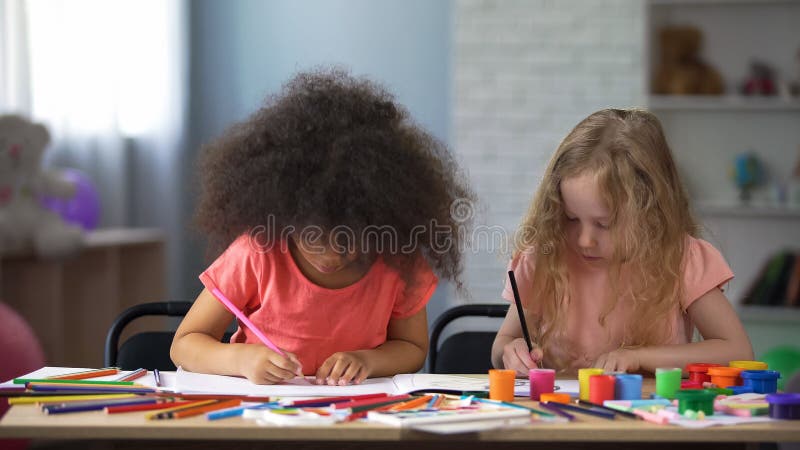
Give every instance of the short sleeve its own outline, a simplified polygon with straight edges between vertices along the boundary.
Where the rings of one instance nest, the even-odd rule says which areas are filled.
[[[436,289],[438,283],[438,279],[424,258],[420,258],[415,265],[415,269],[416,273],[414,278],[415,282],[413,286],[402,289],[392,309],[391,315],[392,319],[400,319],[409,317],[415,314],[425,307]]]
[[[724,289],[724,285],[730,281],[734,276],[733,272],[719,251],[709,243],[703,240],[689,237],[685,259],[684,274],[684,297],[682,301],[682,309],[686,310],[693,302],[715,288]]]
[[[252,310],[257,309],[260,303],[258,292],[259,279],[263,271],[263,261],[262,254],[251,248],[249,235],[242,235],[235,240],[199,277],[201,281],[207,290],[219,289],[234,305],[243,310]]]
[[[508,267],[509,272],[513,270],[521,301],[526,308],[531,308],[534,300],[533,293],[533,279],[535,268],[535,253],[532,251],[523,251],[510,261]],[[502,298],[512,303],[515,303],[513,292],[508,274],[504,272],[504,288],[502,292]]]

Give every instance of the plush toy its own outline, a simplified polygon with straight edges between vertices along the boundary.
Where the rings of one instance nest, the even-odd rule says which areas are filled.
[[[660,47],[660,60],[658,69],[655,74],[653,90],[656,94],[675,95],[721,95],[724,91],[724,86],[722,78],[716,70],[701,60],[699,56],[702,42],[702,34],[700,30],[693,27],[688,26],[684,27],[666,27],[661,29],[659,37]]]
[[[75,189],[74,185],[61,179],[57,171],[46,171],[41,168],[42,157],[50,139],[48,131],[43,125],[33,123],[23,117],[15,115],[0,115],[0,254],[18,253],[32,250],[41,257],[50,258],[62,257],[73,253],[82,247],[84,238],[81,229],[65,223],[58,215],[44,208],[39,197],[46,195],[64,197],[73,196]]]

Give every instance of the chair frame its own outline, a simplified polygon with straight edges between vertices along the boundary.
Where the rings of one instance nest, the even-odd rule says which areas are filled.
[[[105,367],[111,367],[116,365],[119,351],[119,340],[123,330],[128,324],[139,317],[156,315],[157,316],[185,316],[192,306],[192,302],[187,302],[154,302],[135,305],[122,312],[115,320],[110,327],[106,337],[104,352],[104,363]]]
[[[510,305],[506,303],[495,303],[491,304],[472,304],[460,305],[449,309],[442,313],[434,323],[430,338],[428,357],[428,369],[432,374],[435,370],[435,366],[439,351],[438,349],[439,341],[441,335],[446,326],[456,319],[463,317],[482,317],[501,318],[506,316],[508,309]]]

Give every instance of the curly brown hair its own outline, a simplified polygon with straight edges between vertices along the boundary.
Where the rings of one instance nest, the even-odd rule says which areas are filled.
[[[246,120],[233,126],[219,138],[205,146],[200,165],[201,190],[194,223],[209,239],[211,253],[217,255],[238,236],[268,224],[272,231],[317,227],[328,232],[346,227],[356,236],[363,236],[371,229],[373,237],[389,229],[396,241],[379,252],[387,263],[405,276],[416,259],[422,255],[439,277],[452,280],[459,289],[465,223],[450,210],[458,201],[474,201],[474,195],[448,149],[439,141],[413,122],[408,112],[382,87],[366,79],[356,78],[341,68],[321,69],[300,73],[284,85],[280,93],[267,98],[265,105]],[[270,232],[269,239],[278,240],[280,236]]]

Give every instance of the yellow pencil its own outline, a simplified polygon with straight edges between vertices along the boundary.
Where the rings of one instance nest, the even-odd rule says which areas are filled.
[[[49,402],[66,402],[92,400],[97,400],[123,398],[137,397],[137,394],[98,394],[94,395],[74,395],[62,396],[39,396],[17,397],[9,397],[8,400],[9,405],[42,403]]]

